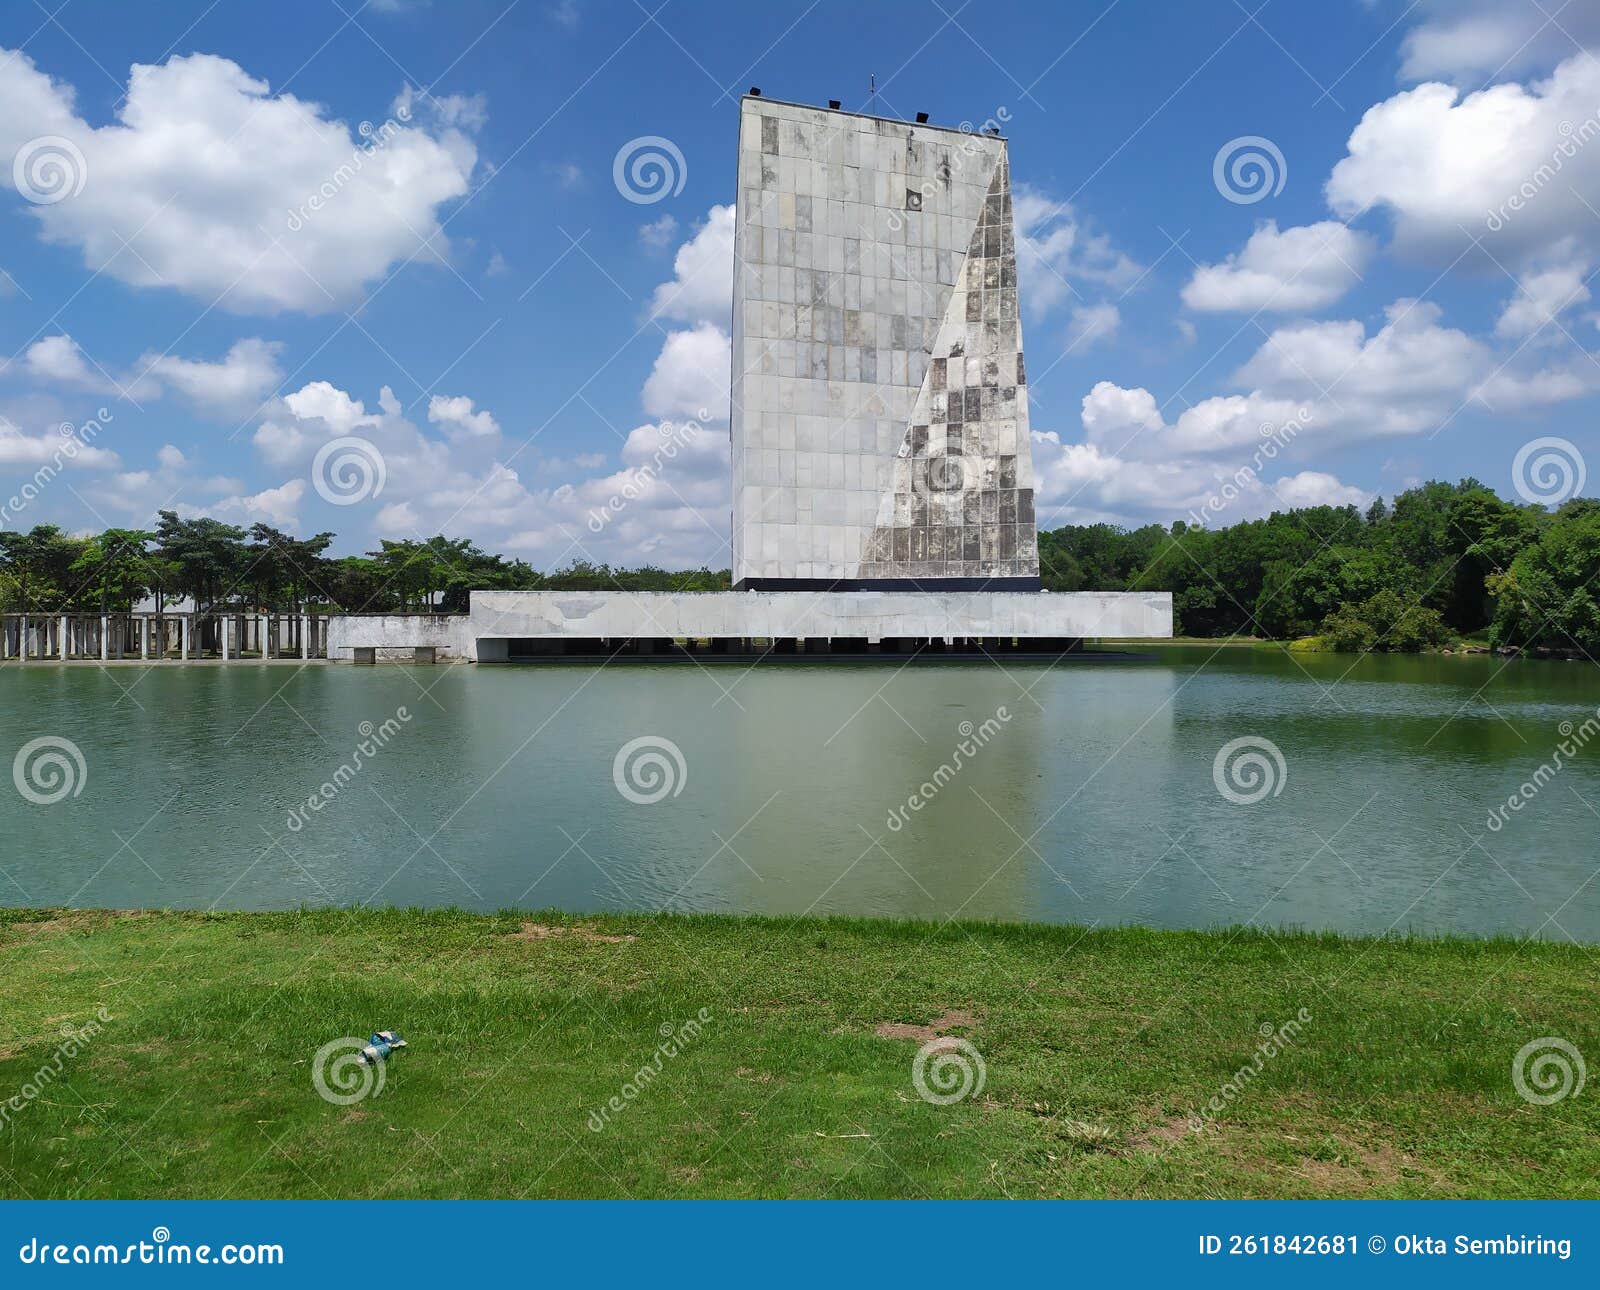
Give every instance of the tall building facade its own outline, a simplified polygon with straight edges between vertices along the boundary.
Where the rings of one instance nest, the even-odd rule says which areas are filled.
[[[1003,138],[746,96],[741,102],[734,282],[732,395],[733,579],[739,589],[1036,590],[1040,584],[1025,372],[1020,325],[1007,141]]]

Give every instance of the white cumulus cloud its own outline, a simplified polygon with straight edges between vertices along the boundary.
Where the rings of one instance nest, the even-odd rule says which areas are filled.
[[[437,261],[449,254],[438,216],[441,205],[467,194],[477,151],[464,129],[473,113],[453,104],[453,119],[385,123],[366,137],[316,103],[277,93],[229,59],[203,54],[175,57],[160,65],[134,64],[114,122],[96,127],[77,112],[72,86],[51,79],[22,51],[0,51],[0,155],[10,158],[42,136],[63,140],[69,195],[55,202],[22,204],[46,241],[78,248],[87,267],[140,287],[167,286],[234,311],[325,310],[341,306],[406,259]],[[13,188],[47,176],[10,165],[0,168],[0,183]]]
[[[675,255],[673,280],[658,286],[652,296],[649,312],[654,317],[665,317],[693,323],[707,322],[726,327],[730,318],[734,261],[734,208],[731,204],[713,206],[694,235],[680,246]],[[663,233],[662,220],[647,228]],[[670,236],[673,225],[664,230],[664,236]]]
[[[1030,316],[1041,317],[1069,299],[1082,300],[1086,291],[1113,290],[1122,292],[1132,287],[1144,270],[1113,244],[1108,234],[1096,231],[1069,203],[1056,201],[1039,191],[1020,184],[1014,189],[1013,206],[1019,279],[1019,297]]]
[[[691,330],[669,333],[643,388],[642,401],[646,414],[662,418],[683,415],[723,420],[727,415],[731,366],[731,341],[727,334],[709,323],[703,323]]]
[[[1242,249],[1221,263],[1199,266],[1181,293],[1184,304],[1197,311],[1296,312],[1316,310],[1332,304],[1361,278],[1372,256],[1376,239],[1333,220],[1280,230],[1273,220],[1260,224]]]
[[[1420,7],[1423,19],[1402,41],[1402,74],[1409,80],[1440,78],[1464,82],[1521,73],[1546,67],[1571,53],[1574,43],[1591,49],[1600,43],[1600,8],[1581,1],[1557,7],[1492,0],[1426,0]]]
[[[492,414],[486,409],[474,411],[474,401],[466,396],[447,397],[434,394],[430,399],[427,415],[429,422],[441,426],[450,437],[480,438],[500,434],[500,428]]]
[[[1335,165],[1325,188],[1332,211],[1347,220],[1373,207],[1392,216],[1396,248],[1405,254],[1447,265],[1463,255],[1485,268],[1497,261],[1515,270],[1566,238],[1592,252],[1600,251],[1600,223],[1591,212],[1600,205],[1600,61],[1581,53],[1560,64],[1548,78],[1524,84],[1509,81],[1464,94],[1452,85],[1429,81],[1370,107],[1347,141],[1347,155]]]
[[[211,361],[184,358],[170,354],[149,353],[139,361],[143,374],[179,392],[202,410],[228,416],[243,416],[254,411],[284,377],[278,361],[282,344],[248,337],[235,343],[221,360]]]
[[[1066,347],[1068,351],[1077,351],[1088,347],[1100,341],[1110,340],[1120,327],[1121,315],[1117,306],[1109,301],[1097,304],[1074,306],[1070,314],[1066,335]]]
[[[1589,272],[1587,261],[1579,261],[1528,271],[1519,277],[1515,293],[1507,302],[1495,325],[1497,334],[1505,338],[1517,338],[1544,331],[1564,311],[1589,300],[1592,296],[1587,283]]]

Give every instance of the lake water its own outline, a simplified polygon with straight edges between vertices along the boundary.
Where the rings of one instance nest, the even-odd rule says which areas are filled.
[[[0,670],[0,763],[37,798],[62,793],[61,770],[79,791],[40,805],[0,778],[0,904],[260,908],[352,903],[895,915],[1193,927],[1252,922],[1354,932],[1455,931],[1600,941],[1600,738],[1490,828],[1489,821],[1600,703],[1600,673],[1587,664],[1471,658],[1307,657],[1247,649],[1170,646],[1146,660],[1108,663],[877,665],[348,668],[344,666],[11,667]],[[1236,740],[1271,741],[1256,763],[1218,785],[1218,751]],[[83,759],[56,765],[12,762],[26,743],[68,739]]]

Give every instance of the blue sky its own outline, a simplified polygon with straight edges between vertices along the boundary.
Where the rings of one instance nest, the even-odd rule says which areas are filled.
[[[536,0],[127,4],[49,0],[0,17],[0,505],[0,528],[149,524],[157,507],[340,534],[339,551],[445,530],[548,567],[575,558],[727,565],[726,334],[738,94],[754,84],[771,96],[869,110],[906,117],[927,110],[936,124],[1001,120],[1012,143],[1041,523],[1245,518],[1293,503],[1370,500],[1426,478],[1474,475],[1513,496],[1520,448],[1542,438],[1572,467],[1600,448],[1592,428],[1600,379],[1592,277],[1600,252],[1600,3],[1454,2],[1217,3],[708,5]],[[630,146],[667,157],[669,192],[622,192],[613,167]],[[626,501],[597,533],[588,516],[618,496]],[[1522,458],[1525,495],[1550,484]]]

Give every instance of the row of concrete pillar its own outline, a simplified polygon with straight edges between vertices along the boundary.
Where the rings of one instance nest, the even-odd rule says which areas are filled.
[[[243,654],[254,653],[261,662],[271,657],[308,659],[326,657],[327,619],[313,615],[252,614],[206,615],[184,614],[43,615],[11,614],[0,616],[0,660],[62,660],[165,659],[175,654],[179,661],[208,657],[237,661]],[[209,634],[205,629],[213,624],[217,630]]]

